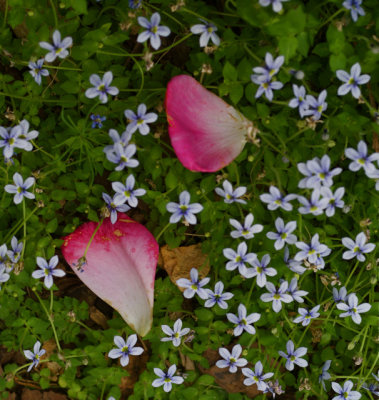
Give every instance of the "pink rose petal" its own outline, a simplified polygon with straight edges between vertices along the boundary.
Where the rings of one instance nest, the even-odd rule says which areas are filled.
[[[245,145],[248,128],[252,124],[244,116],[216,95],[206,89],[192,77],[185,75],[180,75],[171,79],[167,87],[165,105],[169,126],[168,130],[174,150],[181,163],[187,168],[193,171],[212,172],[219,170],[233,161],[240,153]]]
[[[152,234],[142,225],[136,222],[124,214],[119,213],[117,222],[113,225],[107,217],[93,239],[86,256],[87,263],[83,266],[83,272],[78,271],[77,265],[78,261],[84,254],[87,245],[98,223],[89,222],[82,225],[73,233],[64,238],[62,249],[63,256],[76,274],[95,294],[119,312],[122,317],[136,332],[142,336],[146,335],[151,328],[154,294],[155,271],[158,258],[158,244]]]

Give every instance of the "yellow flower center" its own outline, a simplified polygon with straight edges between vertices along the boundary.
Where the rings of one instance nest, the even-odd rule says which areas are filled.
[[[125,353],[128,352],[128,346],[125,346],[120,350]]]

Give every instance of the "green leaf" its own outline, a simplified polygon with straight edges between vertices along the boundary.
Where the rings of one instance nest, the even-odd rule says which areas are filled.
[[[282,36],[279,40],[279,49],[281,54],[284,55],[285,59],[286,62],[293,57],[296,53],[296,52],[298,45],[298,41],[295,37],[287,36]]]
[[[236,84],[232,86],[229,92],[230,97],[233,103],[236,104],[240,101],[243,96],[243,94],[244,90],[242,85],[240,84]]]
[[[87,14],[87,0],[71,0],[71,7],[79,14]]]
[[[331,70],[334,72],[339,69],[345,69],[346,65],[346,58],[344,54],[342,53],[338,53],[340,54],[332,54],[330,57],[329,62]]]
[[[58,226],[58,223],[57,218],[52,219],[54,220],[49,221],[49,222],[46,226],[46,228],[45,228],[48,233],[52,233],[55,232]]]
[[[223,69],[223,76],[226,81],[235,81],[237,80],[238,74],[237,70],[228,62],[226,62]]]

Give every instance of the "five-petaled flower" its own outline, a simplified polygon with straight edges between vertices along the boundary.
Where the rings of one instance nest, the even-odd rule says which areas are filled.
[[[246,187],[239,187],[233,190],[231,183],[227,180],[226,179],[223,183],[223,189],[219,188],[215,188],[215,191],[219,196],[224,197],[224,202],[229,204],[235,202],[241,203],[242,204],[246,204],[246,201],[238,198],[242,196],[246,193]]]
[[[113,79],[113,75],[111,71],[106,71],[102,79],[96,74],[92,74],[89,79],[90,83],[95,87],[86,89],[85,96],[91,99],[99,96],[100,103],[107,103],[108,99],[108,94],[114,96],[119,93],[119,89],[114,86],[110,86]]]
[[[1,288],[1,284],[9,280],[10,276],[7,272],[6,266],[4,264],[0,264],[0,290]]]
[[[136,144],[130,144],[125,146],[120,142],[113,145],[113,150],[107,150],[106,155],[107,159],[113,163],[118,164],[115,168],[116,171],[121,171],[126,167],[133,168],[139,166],[139,161],[132,158],[137,151]]]
[[[49,289],[53,286],[53,276],[60,277],[65,276],[65,272],[60,269],[54,269],[58,264],[58,255],[54,255],[47,263],[47,260],[41,257],[36,257],[36,262],[40,269],[35,270],[32,274],[32,277],[36,279],[44,278],[44,285]]]
[[[325,214],[329,217],[333,216],[335,213],[335,209],[338,208],[343,208],[345,204],[341,197],[343,197],[345,192],[345,188],[343,187],[338,188],[333,194],[332,190],[328,187],[322,187],[320,191],[321,191],[321,195],[325,198],[328,199],[328,203],[325,209]]]
[[[309,244],[302,242],[296,242],[295,244],[300,250],[295,256],[295,261],[301,261],[307,259],[309,263],[316,265],[318,269],[323,269],[325,265],[323,258],[331,253],[331,250],[326,245],[319,242],[319,235],[317,232],[312,238]]]
[[[305,86],[300,86],[300,87],[295,84],[293,84],[293,92],[295,96],[295,97],[291,99],[288,105],[292,108],[298,108],[301,119],[305,116],[304,112],[308,109],[308,104],[306,101],[306,91],[304,87]]]
[[[342,244],[350,250],[344,252],[342,256],[343,259],[349,260],[355,257],[361,262],[365,261],[366,257],[364,255],[365,253],[369,253],[373,251],[376,245],[372,243],[367,243],[367,238],[364,232],[360,232],[356,237],[355,242],[350,238],[346,237],[342,238]]]
[[[147,108],[145,104],[139,104],[136,115],[132,110],[128,109],[123,112],[125,116],[129,122],[126,128],[127,132],[134,133],[138,129],[141,135],[146,135],[150,132],[150,128],[148,124],[156,121],[159,116],[155,113],[147,113]]]
[[[256,369],[252,370],[249,368],[243,368],[242,371],[243,375],[247,376],[247,380],[246,378],[243,383],[247,386],[254,384],[258,385],[257,386],[258,390],[263,391],[265,390],[267,386],[267,382],[264,382],[265,380],[270,378],[275,374],[273,373],[268,373],[264,374],[263,371],[263,366],[260,360],[255,364],[255,368]]]
[[[31,74],[35,81],[38,85],[41,85],[42,77],[43,76],[48,76],[50,72],[46,69],[41,68],[43,67],[44,59],[40,59],[35,62],[31,61],[29,62],[28,66],[30,69],[29,73]]]
[[[245,331],[251,334],[255,334],[256,330],[252,324],[260,319],[261,314],[257,313],[254,313],[247,315],[246,307],[242,303],[238,307],[238,316],[231,313],[227,313],[227,317],[229,321],[235,324],[234,332],[234,336],[239,336]]]
[[[196,268],[192,268],[190,272],[191,281],[185,278],[181,278],[176,281],[176,284],[180,287],[184,287],[185,289],[183,293],[184,297],[188,298],[192,298],[196,294],[201,298],[205,300],[208,299],[208,293],[203,288],[210,280],[209,276],[199,281],[198,272]]]
[[[345,83],[338,88],[338,95],[346,95],[350,90],[354,98],[358,99],[360,97],[361,93],[360,89],[358,85],[366,84],[370,79],[370,75],[366,74],[361,75],[361,67],[359,63],[356,63],[351,67],[350,74],[343,70],[337,70],[336,73],[338,79]]]
[[[40,350],[41,344],[38,340],[34,345],[33,350],[33,352],[29,350],[24,350],[24,354],[27,359],[32,360],[32,362],[27,371],[29,372],[33,367],[33,366],[37,366],[40,360],[40,357],[44,355],[46,351],[47,350],[41,349]]]
[[[233,238],[237,238],[242,237],[245,239],[250,239],[254,237],[255,233],[259,233],[263,230],[263,226],[259,224],[252,225],[254,220],[254,218],[253,214],[249,213],[245,218],[244,225],[240,224],[237,220],[233,219],[229,219],[230,224],[235,228],[237,229],[231,232],[231,237]]]
[[[308,105],[308,109],[304,111],[304,115],[311,115],[314,121],[315,120],[316,121],[320,119],[323,111],[327,110],[327,104],[325,100],[327,96],[327,91],[323,90],[319,95],[317,99],[313,96],[311,95],[307,95],[306,97],[306,101]]]
[[[320,383],[321,383],[324,390],[326,391],[325,382],[325,380],[329,380],[331,377],[330,373],[326,371],[330,370],[329,369],[331,364],[331,360],[327,360],[324,364],[322,368],[322,371],[318,378],[319,382]]]
[[[205,47],[207,46],[210,38],[214,45],[218,46],[220,43],[220,39],[216,33],[217,29],[217,28],[213,23],[205,21],[201,19],[201,21],[205,23],[203,24],[197,24],[191,27],[190,29],[193,34],[200,34],[200,47]]]
[[[14,185],[9,184],[4,187],[5,191],[12,194],[15,194],[14,199],[14,203],[17,204],[21,203],[24,197],[31,199],[35,198],[34,194],[27,191],[29,188],[35,184],[35,178],[31,177],[27,178],[24,183],[22,176],[16,172],[13,176]]]
[[[91,118],[92,122],[93,120],[91,127],[94,128],[102,128],[103,124],[101,123],[106,120],[106,118],[105,116],[101,116],[97,114],[91,114],[90,118]]]
[[[305,347],[299,347],[299,348],[295,350],[294,344],[291,339],[286,343],[287,354],[282,351],[277,352],[287,360],[285,366],[287,370],[291,371],[294,369],[294,365],[296,364],[301,367],[306,367],[308,364],[308,362],[300,357],[304,356],[307,352],[307,348]]]
[[[161,41],[160,36],[166,37],[171,33],[170,29],[166,26],[161,26],[159,25],[161,17],[159,13],[156,12],[152,14],[150,21],[144,17],[138,17],[138,23],[143,27],[148,29],[139,34],[137,38],[137,42],[141,43],[146,41],[150,39],[150,43],[152,47],[156,50],[161,46]]]
[[[336,307],[340,310],[345,311],[338,316],[342,317],[346,317],[351,316],[352,320],[357,324],[360,324],[362,319],[361,318],[360,313],[365,313],[371,309],[371,305],[368,303],[363,303],[358,306],[358,299],[355,293],[350,293],[346,299],[348,304],[341,302],[337,303]]]
[[[290,1],[288,0],[259,0],[259,4],[264,7],[266,7],[270,5],[271,4],[274,12],[279,13],[283,9],[282,2]]]
[[[68,56],[69,52],[68,52],[67,48],[71,47],[73,42],[71,37],[67,37],[61,40],[61,35],[57,29],[53,34],[53,45],[47,42],[39,42],[39,46],[50,51],[44,57],[47,62],[52,62],[58,57],[63,59]]]
[[[243,358],[239,358],[242,352],[242,347],[238,344],[233,346],[231,354],[226,348],[219,348],[219,353],[223,360],[218,360],[215,365],[219,368],[225,368],[229,367],[229,373],[235,373],[239,367],[244,367],[249,362]]]
[[[9,159],[13,156],[15,148],[18,148],[27,150],[29,144],[27,140],[21,138],[22,128],[19,124],[11,128],[5,128],[0,126],[0,148],[3,148],[3,154],[5,158]]]
[[[172,341],[174,346],[177,347],[180,345],[181,341],[181,337],[184,336],[190,332],[190,328],[183,328],[182,330],[182,320],[178,318],[174,324],[174,326],[172,330],[168,325],[162,325],[161,328],[164,333],[170,337],[165,337],[160,340],[164,342],[167,341]]]
[[[176,223],[182,219],[182,217],[190,224],[194,225],[197,223],[197,219],[194,214],[201,212],[203,210],[203,206],[198,203],[189,204],[190,200],[190,195],[188,191],[182,191],[179,196],[179,203],[169,202],[166,206],[167,211],[174,214],[170,218],[169,223]]]
[[[113,359],[120,358],[120,363],[123,367],[129,364],[129,355],[139,355],[143,353],[143,348],[139,347],[134,347],[137,342],[137,334],[133,334],[128,337],[126,341],[120,336],[114,336],[114,342],[118,349],[113,349],[109,351],[108,356]]]
[[[174,376],[177,366],[174,364],[169,367],[167,373],[162,370],[158,368],[154,368],[154,372],[159,378],[154,380],[152,383],[153,388],[154,387],[159,387],[163,385],[163,388],[165,392],[170,392],[172,388],[172,383],[176,384],[180,384],[184,382],[184,381],[183,377],[178,376]]]
[[[223,294],[224,286],[223,282],[220,281],[215,284],[215,288],[213,292],[211,289],[204,289],[206,290],[208,294],[208,298],[203,306],[208,307],[212,307],[217,304],[220,308],[225,309],[229,306],[228,305],[225,301],[230,299],[234,296],[233,294],[229,292],[224,292]]]
[[[352,391],[353,386],[353,382],[349,380],[347,380],[344,384],[342,388],[337,382],[333,382],[331,383],[333,390],[339,395],[334,397],[333,398],[332,400],[357,400],[361,398],[361,394],[357,391]]]

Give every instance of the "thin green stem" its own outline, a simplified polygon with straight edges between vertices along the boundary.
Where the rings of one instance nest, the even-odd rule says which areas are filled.
[[[50,289],[50,304],[49,308],[50,314],[52,313],[53,309],[53,289]]]
[[[9,232],[6,237],[4,241],[5,242],[9,241],[10,238],[15,235],[24,223],[24,222],[26,223],[31,216],[38,210],[38,207],[35,207],[31,213],[24,219],[18,222],[15,227],[11,230]]]
[[[6,25],[8,10],[8,0],[6,0],[5,3],[4,15],[3,22],[3,30],[5,29]]]
[[[58,29],[58,20],[56,11],[55,6],[53,0],[49,0],[53,13],[54,19],[54,24],[56,29]]]
[[[37,145],[32,139],[31,142],[36,149],[37,149],[48,156],[50,158],[53,160],[55,160],[55,157],[46,151],[42,148]]]
[[[159,239],[164,232],[168,229],[171,224],[170,221],[159,233],[156,237],[157,238],[155,238],[158,243],[158,241]]]
[[[42,300],[38,294],[36,290],[35,291],[36,297],[37,297],[45,313],[48,318],[52,328],[55,339],[59,353],[60,352],[61,354],[62,350],[59,341],[52,316],[47,309],[45,305]]]
[[[90,239],[87,244],[83,257],[85,258],[87,253],[94,238],[97,232],[101,226],[104,220],[102,219],[98,224],[93,233]]]
[[[353,268],[347,280],[346,281],[344,286],[347,288],[348,284],[354,273],[360,262],[359,261],[358,259],[356,262],[356,263]]]
[[[26,214],[25,198],[24,197],[22,202],[23,206],[23,229],[24,241],[22,251],[20,258],[20,259],[22,262],[23,258],[26,246],[26,216],[25,218]]]
[[[103,398],[105,390],[106,381],[104,379],[103,382],[101,390],[100,399],[101,400],[103,400]]]

